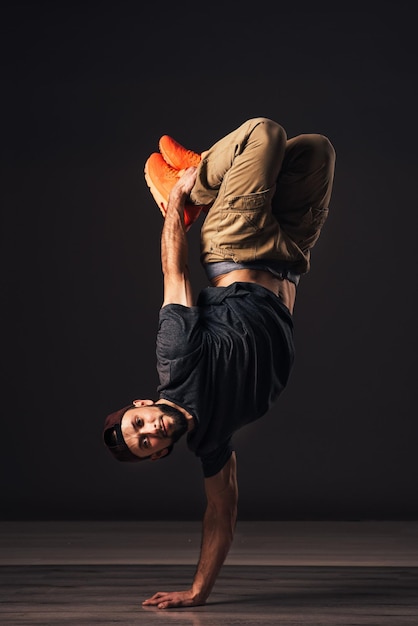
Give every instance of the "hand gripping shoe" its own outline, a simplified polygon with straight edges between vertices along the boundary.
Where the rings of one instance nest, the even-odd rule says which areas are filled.
[[[202,155],[191,150],[187,149],[168,135],[163,135],[159,141],[159,147],[160,151],[163,156],[165,161],[174,168],[179,170],[188,168],[189,167],[198,167],[202,159]],[[204,213],[208,213],[210,206],[203,205],[201,208]]]
[[[174,185],[182,175],[182,169],[176,169],[168,164],[164,159],[161,153],[152,153],[146,162],[144,172],[146,182],[164,218],[167,210],[167,205],[170,192]],[[193,223],[199,216],[203,207],[190,204],[186,204],[184,210],[184,221],[185,229],[188,230]]]

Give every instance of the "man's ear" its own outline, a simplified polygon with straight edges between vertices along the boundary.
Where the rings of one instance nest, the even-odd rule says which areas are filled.
[[[143,400],[137,399],[138,400],[134,400],[132,404],[137,407],[139,407],[149,405],[153,405],[155,401],[147,399]]]
[[[164,449],[154,453],[150,456],[150,460],[154,461],[160,459],[161,459],[166,456],[169,452],[169,450],[168,448],[164,448]]]

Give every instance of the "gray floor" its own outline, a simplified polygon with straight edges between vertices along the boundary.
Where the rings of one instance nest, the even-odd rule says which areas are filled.
[[[108,522],[2,522],[0,526],[0,624],[29,625],[164,624],[201,626],[258,625],[364,625],[387,626],[418,625],[418,522],[304,522],[239,523],[233,547],[207,605],[190,609],[162,611],[142,608],[140,601],[158,591],[188,588],[199,552],[200,524],[191,522],[174,523]]]

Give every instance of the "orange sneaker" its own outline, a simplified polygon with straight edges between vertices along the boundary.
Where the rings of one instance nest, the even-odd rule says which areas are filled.
[[[168,165],[160,153],[152,153],[145,163],[144,173],[146,182],[153,196],[163,215],[165,216],[168,198],[172,188],[182,174],[179,171]]]
[[[202,155],[185,148],[171,137],[167,135],[163,135],[160,139],[159,144],[160,151],[167,163],[176,169],[185,169],[189,167],[196,167],[201,163]],[[206,215],[209,210],[210,206],[203,205],[201,209]]]
[[[167,210],[168,197],[172,188],[182,174],[182,170],[178,170],[170,166],[164,159],[161,153],[152,153],[145,164],[144,172],[147,185],[164,218]],[[203,207],[190,204],[186,204],[184,210],[184,219],[185,229],[188,230],[192,224],[196,221],[200,214]]]
[[[178,170],[185,169],[189,167],[197,167],[201,160],[201,155],[185,148],[168,135],[164,135],[160,138],[159,145],[159,149],[165,160],[168,164]]]

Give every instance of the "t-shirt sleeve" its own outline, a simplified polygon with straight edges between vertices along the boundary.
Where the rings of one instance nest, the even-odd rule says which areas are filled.
[[[201,345],[201,327],[198,307],[188,307],[177,304],[169,304],[160,309],[159,320],[159,326],[157,336],[157,357],[171,360],[180,358],[188,354]]]
[[[231,438],[229,438],[215,450],[207,455],[201,456],[201,460],[204,477],[208,478],[217,474],[223,468],[230,458],[233,451],[233,447]]]

